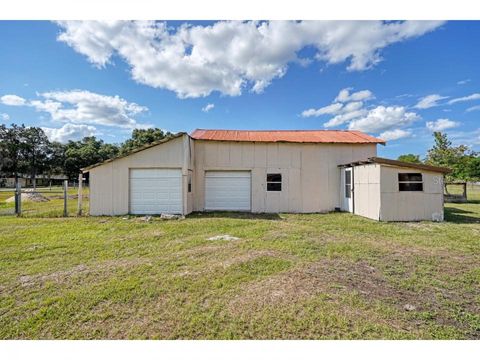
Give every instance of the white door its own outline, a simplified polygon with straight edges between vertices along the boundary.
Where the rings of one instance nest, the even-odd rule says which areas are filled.
[[[180,169],[130,169],[130,213],[135,214],[159,214],[163,213],[178,214],[183,213],[182,198],[182,175]]]
[[[220,210],[243,211],[251,211],[251,175],[250,171],[207,171],[205,174],[205,210]]]
[[[342,197],[341,195],[342,201],[342,210],[344,211],[353,212],[353,177],[352,168],[346,168],[342,170],[342,184],[341,189]]]

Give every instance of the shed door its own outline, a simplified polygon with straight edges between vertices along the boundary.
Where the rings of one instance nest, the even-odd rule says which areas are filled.
[[[342,170],[342,184],[341,188],[342,208],[343,211],[353,212],[353,175],[352,168],[346,168]]]
[[[221,210],[244,211],[251,211],[251,171],[207,171],[205,175],[205,210]]]
[[[182,175],[180,169],[130,169],[130,213],[135,214],[159,214],[163,213],[178,214],[183,213],[182,198]]]

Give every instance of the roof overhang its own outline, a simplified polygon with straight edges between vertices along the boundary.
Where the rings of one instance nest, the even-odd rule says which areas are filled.
[[[451,169],[447,168],[428,165],[405,162],[396,160],[378,157],[371,157],[366,160],[362,161],[358,161],[345,164],[339,165],[341,168],[372,164],[381,164],[399,167],[407,168],[411,168],[428,171],[441,173],[446,174],[451,172]]]
[[[91,169],[110,163],[119,159],[124,158],[144,150],[150,149],[151,148],[168,142],[174,139],[181,137],[185,135],[189,135],[185,132],[180,132],[176,134],[158,141],[156,141],[147,145],[137,148],[126,154],[109,159],[99,163],[97,163],[81,169],[82,173],[86,173],[90,171]]]

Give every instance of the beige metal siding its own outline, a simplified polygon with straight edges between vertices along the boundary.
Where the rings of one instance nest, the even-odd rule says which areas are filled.
[[[353,177],[354,189],[354,213],[362,216],[376,220],[379,220],[380,214],[380,165],[376,164],[369,164],[367,165],[355,166],[353,169],[354,173]]]
[[[109,215],[113,213],[112,176],[112,163],[108,163],[104,165],[90,170],[89,183],[90,190],[89,199],[90,215]]]
[[[182,192],[184,213],[187,213],[189,208],[186,183],[187,185],[188,169],[191,163],[189,152],[187,154],[189,138],[185,135],[148,149],[135,153],[131,155],[97,167],[90,170],[90,215],[121,215],[129,213],[129,169],[134,168],[182,168],[183,187]]]
[[[212,170],[248,170],[252,172],[252,212],[322,212],[331,211],[338,207],[340,202],[339,188],[340,184],[340,177],[339,164],[362,160],[376,155],[376,144],[322,144],[223,142],[206,141],[196,140],[195,145],[195,165],[193,182],[195,195],[193,201],[195,211],[203,211],[205,207],[205,171]],[[266,192],[266,173],[282,173],[282,192]]]
[[[444,209],[443,198],[443,174],[431,172],[415,169],[401,168],[385,165],[381,165],[381,203],[380,220],[389,221],[409,221],[432,220],[443,220]],[[398,184],[398,173],[422,173],[423,181],[423,192],[417,192],[399,191]]]

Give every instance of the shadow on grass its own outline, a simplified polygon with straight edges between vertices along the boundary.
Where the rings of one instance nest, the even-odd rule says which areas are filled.
[[[458,201],[459,202],[451,201],[445,201],[446,204],[480,204],[480,200],[472,200],[468,199],[466,202],[462,202]]]
[[[214,211],[210,212],[195,212],[188,215],[189,218],[220,218],[241,219],[264,220],[282,220],[279,214],[273,213],[253,213],[245,212]]]
[[[471,216],[468,214],[475,214],[475,212],[469,211],[454,207],[447,207],[449,208],[445,208],[445,219],[447,222],[458,223],[480,223],[480,217]]]

